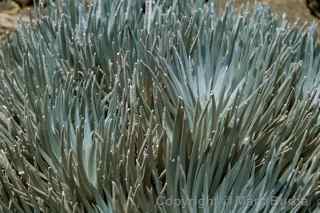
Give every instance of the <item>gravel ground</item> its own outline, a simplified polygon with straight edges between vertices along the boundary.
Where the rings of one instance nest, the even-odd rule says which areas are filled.
[[[31,9],[30,7],[26,7],[22,8],[17,4],[14,2],[10,0],[0,0],[0,40],[2,40],[6,38],[9,34],[15,30],[17,23],[19,19],[25,20],[29,17]]]
[[[273,10],[274,11],[281,14],[286,13],[288,18],[291,20],[295,20],[295,19],[299,18],[306,21],[314,21],[318,22],[319,20],[313,17],[310,13],[305,3],[305,0],[259,0],[259,2],[262,2],[267,4],[271,6]],[[244,2],[246,1],[240,0],[236,0],[240,2]]]

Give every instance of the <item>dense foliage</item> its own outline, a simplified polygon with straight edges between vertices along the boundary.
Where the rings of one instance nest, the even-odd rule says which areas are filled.
[[[0,212],[144,212],[204,212],[224,213],[237,212],[318,212],[320,161],[319,135],[320,131],[318,91],[319,82],[320,54],[314,25],[304,31],[298,24],[290,26],[286,21],[273,16],[268,8],[259,5],[253,10],[242,8],[239,15],[230,4],[221,15],[212,3],[206,3],[202,0],[160,0],[142,10],[143,1],[121,0],[96,0],[89,8],[76,0],[67,0],[49,4],[41,18],[35,23],[21,25],[9,44],[2,48],[0,55],[0,68],[1,72],[0,93],[1,110],[9,119],[2,117],[0,121],[0,165],[2,172],[0,179]]]

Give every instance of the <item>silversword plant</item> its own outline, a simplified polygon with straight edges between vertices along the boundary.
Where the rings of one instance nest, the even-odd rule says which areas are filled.
[[[286,20],[273,16],[269,8],[258,5],[254,8],[242,7],[239,12],[229,3],[222,14],[218,13],[214,1],[204,4],[204,0],[157,0],[150,6],[147,14],[141,9],[144,1],[119,0],[96,0],[87,8],[80,0],[50,1],[44,14],[36,23],[20,25],[18,31],[0,51],[0,100],[1,112],[7,116],[0,119],[0,192],[0,212],[101,212],[105,213],[158,212],[178,213],[193,212],[240,213],[277,212],[319,212],[319,135],[320,131],[319,114],[319,72],[320,58],[315,27],[301,28],[298,23],[290,25]]]

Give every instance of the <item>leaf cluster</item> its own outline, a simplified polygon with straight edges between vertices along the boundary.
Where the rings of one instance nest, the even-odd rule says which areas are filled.
[[[0,169],[0,212],[102,212],[106,213],[157,212],[167,213],[190,212],[239,212],[243,213],[272,212],[319,212],[319,135],[320,131],[319,114],[319,79],[320,53],[314,26],[310,26],[306,32],[298,23],[291,25],[284,20],[273,16],[269,8],[258,5],[253,9],[244,6],[238,13],[230,3],[221,15],[213,2],[205,3],[201,0],[158,0],[145,11],[142,7],[144,1],[120,0],[95,0],[89,8],[77,0],[49,2],[45,15],[40,18],[37,23],[20,25],[17,33],[0,52],[0,101],[1,111],[6,117],[0,118]]]

